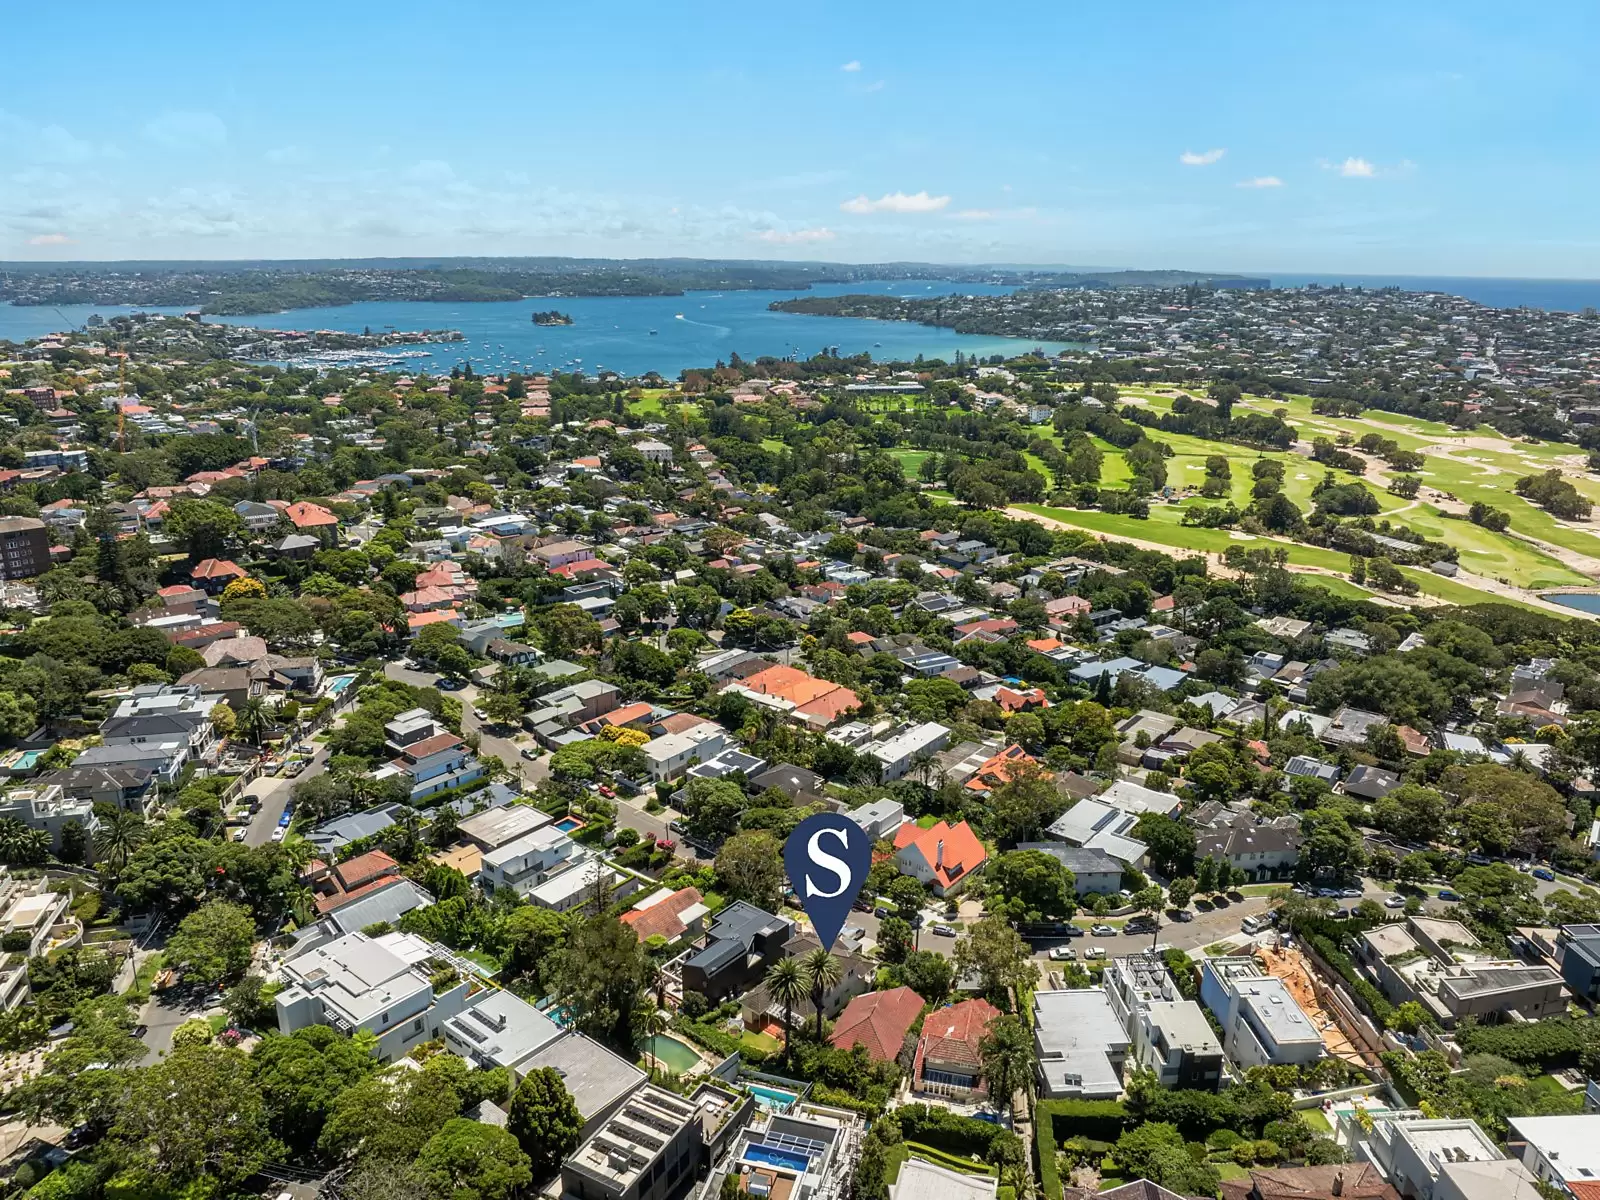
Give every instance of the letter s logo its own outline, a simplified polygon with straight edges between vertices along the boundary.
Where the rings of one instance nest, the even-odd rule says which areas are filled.
[[[832,891],[824,891],[816,886],[809,871],[805,875],[805,897],[829,899],[841,896],[850,886],[852,877],[849,864],[842,859],[822,849],[821,842],[824,837],[830,836],[838,842],[841,850],[847,848],[848,843],[844,831],[836,828],[824,828],[813,833],[807,844],[808,857],[815,865],[834,874],[840,882]]]

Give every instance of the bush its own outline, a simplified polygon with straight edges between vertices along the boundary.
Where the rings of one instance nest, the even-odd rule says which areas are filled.
[[[0,950],[8,953],[26,951],[30,949],[32,941],[32,934],[26,930],[13,930],[5,933],[0,939]]]
[[[1207,1137],[1206,1144],[1214,1150],[1225,1151],[1231,1150],[1243,1140],[1240,1135],[1231,1129],[1220,1129],[1215,1131]]]

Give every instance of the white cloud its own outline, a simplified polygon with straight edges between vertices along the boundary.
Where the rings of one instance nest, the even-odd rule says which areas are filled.
[[[993,220],[997,215],[993,210],[975,209],[964,209],[951,214],[953,218],[961,220],[980,221]]]
[[[868,93],[873,93],[881,91],[885,89],[887,85],[885,80],[881,79],[865,86],[862,90]]]
[[[1181,164],[1189,166],[1202,166],[1211,165],[1221,160],[1224,156],[1226,151],[1222,147],[1201,152],[1185,151],[1178,157]]]
[[[1345,177],[1366,178],[1374,177],[1377,173],[1377,168],[1369,161],[1359,157],[1348,157],[1341,163],[1336,166],[1340,175]]]
[[[193,111],[168,111],[148,122],[141,131],[147,139],[172,149],[208,148],[223,145],[227,139],[227,130],[222,120],[213,113]]]
[[[760,231],[750,235],[756,240],[774,244],[801,244],[830,241],[837,236],[833,231],[825,227],[788,231],[769,229]]]
[[[55,233],[37,235],[28,239],[28,246],[55,246],[72,244],[72,239],[65,234]]]
[[[852,60],[842,65],[839,69],[844,72],[851,73],[861,72],[863,66],[859,60]]]
[[[1283,186],[1283,182],[1279,177],[1267,175],[1239,181],[1235,187],[1256,189],[1263,188],[1277,188]]]
[[[914,194],[901,192],[887,193],[876,200],[869,199],[864,193],[841,203],[840,210],[850,213],[867,214],[880,212],[905,213],[923,213],[940,211],[950,204],[950,196],[932,196],[925,190]]]

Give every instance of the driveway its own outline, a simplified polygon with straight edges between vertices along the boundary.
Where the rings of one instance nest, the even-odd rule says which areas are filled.
[[[321,742],[308,741],[313,750],[309,765],[294,778],[267,774],[258,777],[247,786],[246,794],[260,800],[261,807],[247,827],[245,845],[256,846],[267,844],[290,800],[293,786],[326,770],[329,753],[327,745]]]

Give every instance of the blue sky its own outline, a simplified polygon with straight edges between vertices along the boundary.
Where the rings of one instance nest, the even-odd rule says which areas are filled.
[[[1600,149],[1589,80],[1600,10],[1584,3],[1148,4],[750,3],[407,4],[135,5],[13,6],[0,91],[0,259],[215,258],[462,254],[554,254],[1055,263],[1153,268],[1600,277],[1600,232],[1594,220]]]

